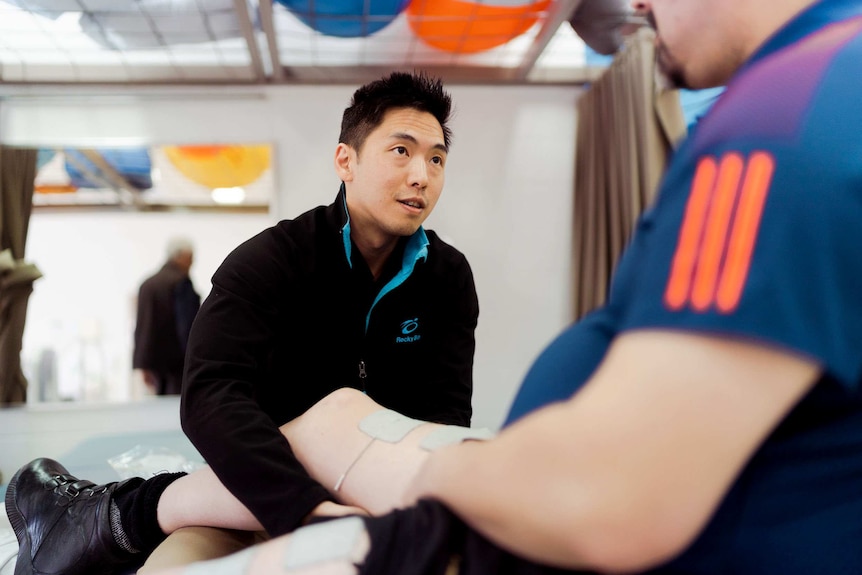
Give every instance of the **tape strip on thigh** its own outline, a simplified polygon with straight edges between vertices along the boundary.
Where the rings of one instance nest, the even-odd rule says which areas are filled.
[[[286,549],[284,566],[288,570],[301,568],[325,561],[343,560],[356,564],[357,558],[353,556],[354,550],[365,528],[364,522],[360,517],[352,516],[303,527],[292,533]]]
[[[495,434],[486,428],[470,428],[451,425],[447,425],[436,429],[423,438],[419,446],[428,451],[433,451],[450,444],[459,443],[468,439],[483,440],[491,439]]]
[[[248,575],[248,567],[257,549],[252,547],[225,557],[217,559],[195,563],[190,565],[183,571],[183,575]]]
[[[382,440],[391,443],[397,443],[404,439],[409,432],[426,422],[410,418],[388,409],[382,409],[371,414],[362,419],[359,423],[360,430],[373,438]]]

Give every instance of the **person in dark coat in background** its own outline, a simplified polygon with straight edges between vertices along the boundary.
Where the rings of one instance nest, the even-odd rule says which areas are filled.
[[[181,393],[184,358],[191,326],[200,306],[200,296],[195,290],[189,274],[193,261],[193,247],[190,241],[184,238],[175,238],[169,241],[167,249],[167,261],[158,272],[144,281],[140,288],[137,303],[137,314],[134,343],[133,369],[141,369],[144,381],[157,395],[177,395]]]

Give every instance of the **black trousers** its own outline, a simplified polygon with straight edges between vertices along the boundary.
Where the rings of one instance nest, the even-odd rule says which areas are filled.
[[[181,393],[182,383],[182,371],[177,372],[154,372],[157,382],[155,391],[157,395],[178,395]]]
[[[380,517],[364,518],[371,540],[371,549],[360,571],[362,575],[553,575],[567,573],[588,573],[581,571],[568,571],[542,565],[519,558],[498,547],[470,528],[438,502],[431,500],[422,500],[414,507],[396,511]]]

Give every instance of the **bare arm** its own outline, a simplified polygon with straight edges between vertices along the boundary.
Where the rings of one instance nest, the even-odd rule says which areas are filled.
[[[640,570],[667,560],[682,551],[699,533],[747,460],[793,405],[811,388],[820,368],[815,363],[772,348],[725,339],[668,331],[637,331],[618,336],[599,369],[580,393],[567,401],[535,412],[508,428],[494,442],[469,442],[433,453],[410,489],[410,497],[437,497],[480,532],[507,549],[531,559],[573,568],[584,567],[613,571]]]

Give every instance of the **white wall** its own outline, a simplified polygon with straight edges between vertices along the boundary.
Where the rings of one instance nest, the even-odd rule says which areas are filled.
[[[237,245],[270,224],[272,218],[265,214],[228,214],[173,212],[49,212],[37,210],[31,217],[26,257],[35,262],[45,276],[36,282],[29,304],[22,358],[30,383],[37,383],[40,358],[47,348],[57,352],[56,392],[59,397],[92,400],[124,400],[142,395],[144,388],[131,374],[132,341],[135,322],[135,301],[140,283],[162,266],[166,259],[165,245],[170,236],[181,235],[190,238],[195,246],[195,260],[190,274],[198,292],[204,298],[211,289],[210,278],[227,253]],[[50,391],[46,399],[56,399]],[[40,399],[31,393],[30,401]]]
[[[465,253],[473,266],[481,307],[475,367],[475,425],[499,426],[523,374],[542,347],[569,322],[571,283],[570,257],[576,87],[452,86],[456,110],[452,125],[454,136],[444,195],[427,224]],[[207,142],[271,142],[276,146],[278,195],[273,218],[291,217],[314,206],[332,201],[338,187],[331,163],[343,108],[347,105],[354,86],[303,86],[203,91],[199,89],[125,90],[107,98],[55,90],[7,100],[0,109],[0,142],[15,145],[126,145]],[[152,229],[164,232],[180,227],[193,233],[202,252],[194,273],[196,285],[207,288],[211,262],[219,261],[238,241],[263,223],[255,217],[229,216],[230,223],[216,221],[215,216],[160,214],[52,214],[34,213],[27,255],[47,272],[32,298],[25,345],[50,337],[40,316],[49,305],[49,290],[62,321],[70,321],[75,305],[106,306],[109,298],[121,298],[123,311],[100,327],[106,338],[128,340],[129,288],[161,260],[161,247],[153,238]],[[103,262],[95,278],[79,271],[60,285],[48,287],[50,276],[61,277],[56,261],[73,268],[81,259],[81,246],[86,246],[87,261]],[[59,294],[71,295],[75,282],[84,285],[82,292],[61,302]],[[123,254],[124,262],[106,264],[117,253]],[[96,238],[111,237],[110,245]]]

